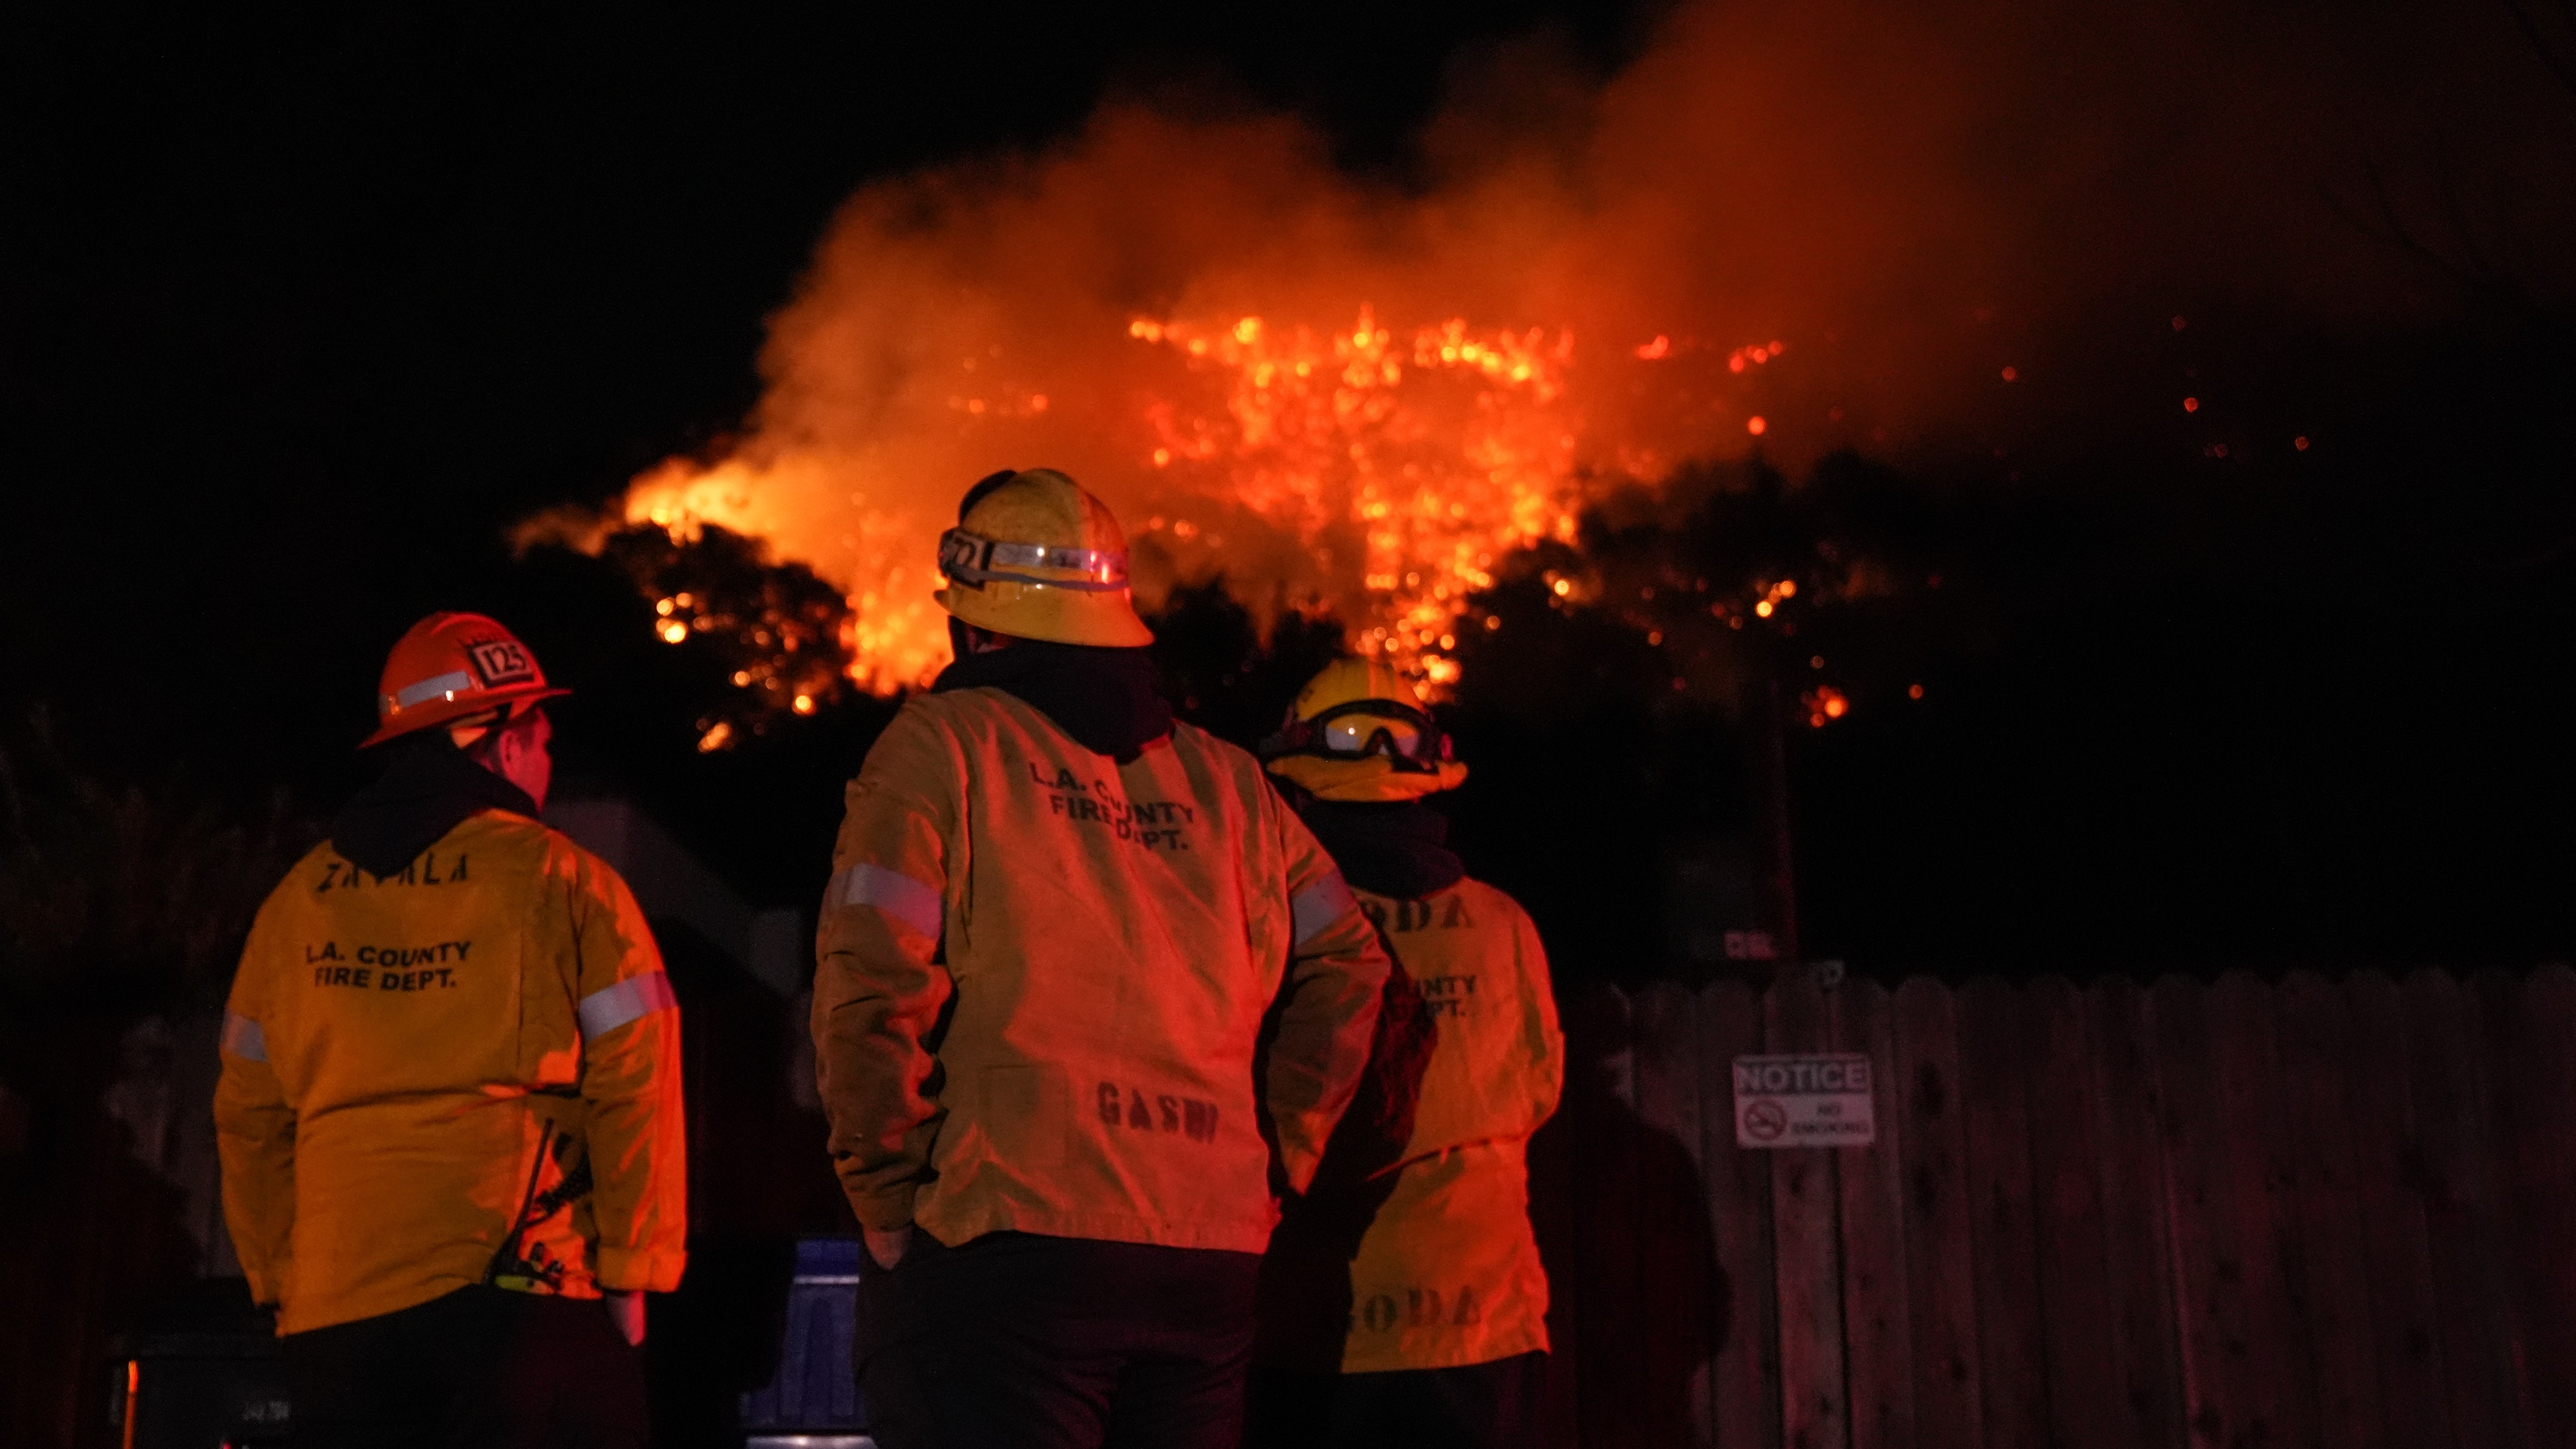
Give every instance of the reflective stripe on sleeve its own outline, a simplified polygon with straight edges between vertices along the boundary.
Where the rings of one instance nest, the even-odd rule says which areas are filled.
[[[1337,871],[1299,893],[1291,901],[1294,941],[1299,946],[1355,908],[1355,898]]]
[[[677,1004],[666,972],[657,970],[633,977],[584,997],[577,1006],[577,1016],[584,1039],[593,1039],[655,1011],[674,1008]]]
[[[938,937],[944,921],[944,906],[940,892],[930,886],[900,873],[864,863],[849,868],[840,896],[843,906],[873,905],[926,936]]]
[[[263,1030],[257,1022],[228,1010],[225,1014],[220,1045],[223,1050],[245,1060],[264,1062],[268,1060]]]

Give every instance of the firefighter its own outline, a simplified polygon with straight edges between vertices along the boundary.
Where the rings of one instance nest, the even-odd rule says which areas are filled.
[[[851,785],[820,921],[812,1022],[833,1160],[867,1241],[854,1358],[876,1439],[885,1446],[1231,1446],[1239,1437],[1258,1260],[1275,1218],[1274,1192],[1303,1186],[1364,1065],[1387,960],[1333,864],[1244,752],[1170,717],[1143,649],[1152,637],[1131,606],[1123,535],[1108,509],[1061,472],[995,473],[969,490],[938,557],[956,661],[891,721]]]
[[[684,1269],[685,1177],[678,1013],[657,950],[628,887],[608,865],[536,821],[552,774],[545,700],[558,696],[524,646],[492,619],[446,612],[421,620],[395,644],[381,679],[379,728],[367,742],[385,767],[271,895],[255,920],[227,1006],[216,1107],[226,1218],[256,1301],[277,1308],[298,1445],[642,1445],[644,1292],[674,1290]]]
[[[1544,952],[1528,915],[1505,893],[1470,878],[1445,844],[1446,822],[1422,797],[1463,784],[1467,770],[1411,685],[1385,663],[1344,658],[1309,681],[1263,753],[1310,827],[1335,858],[1394,958],[1369,1070],[1311,1188],[1282,1221],[1263,1269],[1253,1435],[1255,1445],[1495,1446],[1528,1442],[1544,1372],[1548,1286],[1528,1217],[1525,1145],[1558,1104],[1564,1056]]]

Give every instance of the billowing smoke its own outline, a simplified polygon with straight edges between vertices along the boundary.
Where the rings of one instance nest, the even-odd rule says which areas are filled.
[[[763,539],[849,593],[855,675],[881,689],[921,679],[945,654],[931,588],[934,539],[969,481],[1000,466],[1062,467],[1111,500],[1135,539],[1145,589],[1216,573],[1256,608],[1330,607],[1376,647],[1440,679],[1469,599],[1512,548],[1568,533],[1582,503],[1616,484],[1660,479],[1681,460],[1760,449],[1792,468],[1841,446],[1889,455],[2025,441],[2108,401],[2083,361],[2123,328],[2145,336],[2185,310],[2255,298],[2265,309],[2370,319],[2451,305],[2439,257],[2491,259],[2546,288],[2544,236],[2565,234],[2565,187],[2516,190],[2512,178],[2560,175],[2576,112],[2507,15],[2432,7],[2048,6],[2015,0],[1942,6],[1692,4],[1671,13],[1632,64],[1600,81],[1527,44],[1462,58],[1407,182],[1351,177],[1299,121],[1107,103],[1079,135],[1038,155],[963,162],[867,186],[838,215],[762,355],[767,394],[728,453],[672,463],[635,483],[624,516],[681,530],[711,522]]]

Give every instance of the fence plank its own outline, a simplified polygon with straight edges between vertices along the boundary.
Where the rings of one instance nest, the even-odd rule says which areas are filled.
[[[1907,981],[1896,994],[1895,1071],[1897,1077],[1908,1247],[1908,1296],[1911,1313],[1916,1429],[1921,1449],[1976,1449],[1984,1444],[1981,1373],[1976,1318],[1977,1267],[1972,1244],[1965,1121],[1953,996],[1946,986],[1927,977]]]
[[[2195,982],[2168,975],[2151,987],[2150,1010],[2159,1113],[2159,1141],[2165,1166],[2167,1205],[2187,1420],[2194,1444],[2232,1446],[2243,1442],[2250,1413],[2242,1386],[2244,1345],[2237,1337],[2244,1319],[2237,1269],[2225,1247],[2225,1158],[2218,1128],[2226,1105],[2218,1092],[2203,989]]]
[[[2535,1443],[2552,1446],[2576,1444],[2576,971],[2557,966],[2544,968],[2524,983],[2498,973],[2484,973],[2471,984],[2480,1009],[2497,1141],[2499,1204],[2512,1229],[2518,1360],[2531,1409]]]
[[[1968,1224],[1968,1127],[1958,1073],[1958,1018],[1948,986],[1916,976],[1896,991],[1896,1070],[1904,1119],[1904,1180],[1906,1184],[1906,1301],[1914,1314],[1914,1434],[1925,1449],[1974,1449],[1985,1441],[1984,1388],[1976,1352],[1976,1253]]]
[[[2296,1189],[2287,1148],[2272,989],[2251,975],[2235,971],[2223,977],[2207,999],[2223,1112],[2218,1124],[2228,1152],[2227,1239],[2240,1281],[2242,1318],[2234,1331],[2244,1344],[2249,1442],[2304,1446],[2318,1443],[2317,1377],[2296,1301],[2304,1293],[2296,1235]]]
[[[2435,1286],[2422,1187],[2426,1177],[2410,1107],[2406,1007],[2395,981],[2380,972],[2355,973],[2343,988],[2352,1026],[2345,1071],[2352,1088],[2356,1197],[2363,1225],[2377,1370],[2388,1443],[2403,1448],[2452,1449],[2454,1442],[2439,1336]]]
[[[1646,1443],[1688,1446],[1706,1433],[1710,1328],[1708,1311],[1714,1273],[1706,1190],[1703,1186],[1699,1039],[1695,1001],[1678,983],[1658,982],[1645,986],[1634,999],[1632,1011],[1636,1104],[1641,1130],[1640,1175],[1634,1182],[1639,1230],[1633,1246],[1639,1278],[1640,1324],[1652,1327],[1629,1340],[1639,1361],[1642,1398],[1633,1415]]]
[[[2411,1099],[2418,1130],[2439,1327],[2455,1438],[2460,1445],[2517,1449],[2530,1442],[2513,1359],[2510,1300],[2498,1238],[2501,1224],[2494,1209],[2490,1146],[2466,1003],[2452,978],[2427,969],[2411,974],[2402,987],[2408,1036]]]
[[[1986,1443],[1999,1449],[2044,1445],[2048,1435],[2043,1329],[2033,1236],[2029,1125],[2022,1070],[2028,1040],[2023,997],[1997,980],[1971,982],[1958,996],[1973,1243],[1978,1276],[1978,1330]]]
[[[1918,1442],[1914,1407],[1908,1255],[1901,1178],[1903,1124],[1894,1055],[1892,1007],[1886,989],[1876,981],[1852,981],[1833,993],[1830,1005],[1836,1050],[1866,1054],[1871,1060],[1876,1141],[1870,1146],[1836,1150],[1841,1226],[1842,1282],[1851,1435],[1854,1449],[1911,1449]]]
[[[1773,1187],[1776,1285],[1779,1298],[1780,1370],[1784,1443],[1795,1449],[1847,1449],[1849,1438],[1838,1255],[1836,1168],[1834,1149],[1794,1148],[1769,1150]],[[1767,1002],[1770,1052],[1815,1052],[1829,1040],[1825,1003],[1813,981],[1802,976],[1773,985]]]
[[[2032,1038],[2027,1065],[2033,1177],[2034,1238],[2046,1337],[2047,1399],[2055,1444],[2103,1446],[2119,1442],[2123,1429],[2098,1140],[2082,997],[2068,981],[2050,976],[2033,982],[2027,991]]]
[[[2315,1374],[2318,1431],[2323,1442],[2337,1447],[2386,1445],[2387,1417],[2380,1404],[2365,1231],[2357,1182],[2356,1115],[2345,1067],[2350,1058],[2350,1020],[2345,996],[2321,975],[2293,972],[2277,987],[2278,1079],[2287,1110],[2285,1142],[2294,1179],[2294,1243],[2300,1255],[2302,1293],[2297,1305]]]
[[[2145,994],[2134,982],[2118,978],[2094,984],[2085,999],[2087,1033],[2092,1053],[2098,1143],[2101,1150],[2107,1284],[2122,1413],[2120,1432],[2107,1442],[2142,1449],[2182,1449],[2186,1442],[2163,1162],[2157,1130],[2157,1104]]]
[[[1782,1443],[1769,1153],[1740,1150],[1735,1144],[1731,1070],[1733,1058],[1764,1049],[1764,1006],[1742,983],[1722,982],[1704,991],[1699,1002],[1700,1039],[1705,1067],[1700,1077],[1702,1150],[1710,1232],[1720,1275],[1712,1295],[1717,1340],[1709,1377],[1709,1432],[1716,1449],[1767,1449]]]

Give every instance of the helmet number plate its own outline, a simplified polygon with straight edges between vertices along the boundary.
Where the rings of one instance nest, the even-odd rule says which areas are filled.
[[[953,583],[961,583],[980,590],[983,586],[981,578],[990,548],[986,541],[958,529],[950,529],[941,538],[939,554],[939,569]]]
[[[516,641],[499,640],[467,646],[467,653],[487,688],[532,680],[536,677],[535,668],[523,648]]]

